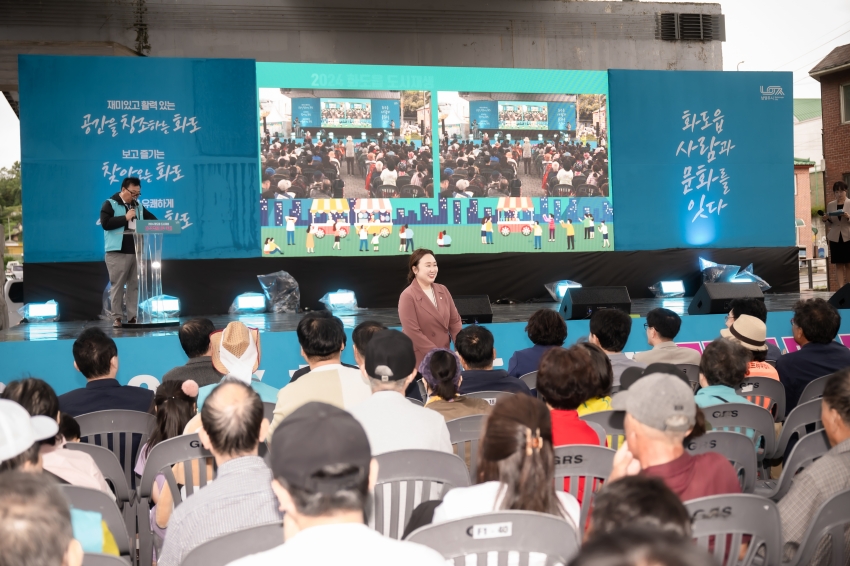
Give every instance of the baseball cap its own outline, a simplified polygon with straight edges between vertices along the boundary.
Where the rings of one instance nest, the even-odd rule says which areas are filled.
[[[402,380],[408,377],[416,368],[416,358],[413,346],[412,340],[401,332],[396,330],[382,330],[374,335],[372,339],[367,345],[365,353],[365,372],[371,377],[385,382]]]
[[[21,454],[31,447],[35,442],[53,437],[58,433],[58,422],[46,416],[32,416],[19,404],[10,400],[0,399],[0,461],[4,461],[15,457]]]
[[[613,410],[624,410],[642,424],[661,431],[685,432],[695,425],[696,405],[692,389],[677,376],[663,373],[653,373],[638,380],[626,391],[622,391],[613,396],[612,405]]]
[[[677,366],[673,364],[657,362],[650,364],[645,368],[633,367],[626,368],[621,375],[620,384],[620,391],[626,390],[639,379],[648,375],[655,373],[662,373],[677,376],[690,386],[690,382],[686,374]]]
[[[367,436],[362,426],[350,413],[329,404],[318,402],[310,402],[301,406],[283,420],[273,433],[271,444],[271,469],[275,478],[283,478],[289,485],[313,492],[332,494],[368,476],[371,459],[371,450]],[[329,477],[320,474],[322,468],[338,464],[349,464],[357,469],[346,475]]]

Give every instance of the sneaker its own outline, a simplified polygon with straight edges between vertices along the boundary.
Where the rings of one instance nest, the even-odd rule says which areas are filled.
[[[118,328],[122,327],[122,322],[120,318],[116,318],[113,322],[113,326],[114,328]]]

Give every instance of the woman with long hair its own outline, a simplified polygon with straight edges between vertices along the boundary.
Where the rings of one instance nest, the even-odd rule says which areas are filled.
[[[450,490],[433,513],[433,524],[499,510],[519,510],[539,512],[562,517],[577,529],[580,513],[579,504],[573,496],[554,487],[554,458],[550,412],[542,401],[526,395],[509,395],[498,400],[486,422],[484,433],[479,446],[476,485]]]
[[[143,474],[148,457],[154,447],[164,441],[182,435],[186,426],[197,412],[196,404],[199,388],[198,384],[192,380],[182,381],[165,381],[156,390],[152,407],[152,411],[155,417],[155,423],[147,441],[140,449],[134,471],[140,478]],[[155,479],[151,499],[154,504],[150,510],[150,525],[154,533],[163,538],[173,510],[173,500],[164,475],[160,473]]]

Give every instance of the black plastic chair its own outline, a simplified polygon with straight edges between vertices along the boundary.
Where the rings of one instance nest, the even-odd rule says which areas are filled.
[[[584,533],[587,519],[594,495],[611,473],[613,466],[613,461],[616,451],[603,446],[585,445],[568,445],[554,447],[555,469],[554,474],[556,491],[564,491],[564,478],[570,478],[569,493],[581,501],[580,523],[578,527],[579,532]]]
[[[451,443],[456,450],[456,454],[467,463],[469,470],[469,476],[475,482],[478,456],[478,448],[480,439],[483,434],[486,420],[486,415],[480,414],[467,416],[451,420],[446,423],[450,434]]]
[[[691,441],[685,448],[693,455],[709,452],[718,452],[728,459],[735,469],[743,492],[748,493],[754,493],[757,483],[758,467],[754,442],[746,435],[734,432],[724,431],[712,431]]]
[[[572,196],[574,190],[572,186],[567,184],[559,184],[554,186],[549,189],[549,195],[553,197],[565,197]]]
[[[98,490],[70,485],[62,485],[61,488],[71,506],[77,509],[100,513],[101,517],[114,537],[120,556],[126,560],[131,561],[131,549],[136,550],[131,545],[130,538],[127,531],[124,520],[114,500],[108,495]]]
[[[698,547],[710,552],[718,564],[731,566],[778,565],[782,560],[782,536],[779,512],[775,503],[760,496],[748,494],[733,494],[704,497],[684,502],[692,519],[692,534]],[[750,537],[746,553],[743,560],[738,561],[739,551],[745,537]]]
[[[447,561],[451,561],[457,566],[464,566],[467,556],[476,555],[479,566],[487,564],[488,552],[498,552],[498,564],[508,564],[508,552],[519,552],[519,564],[529,564],[529,553],[539,553],[545,555],[545,565],[566,564],[579,552],[579,537],[574,527],[564,520],[551,515],[525,511],[500,511],[421,527],[410,534],[405,540],[427,546],[442,554]]]
[[[821,430],[805,436],[796,443],[783,465],[782,472],[778,480],[760,480],[756,484],[754,493],[778,502],[790,489],[795,475],[810,464],[824,455],[830,450],[830,444],[825,432]]]
[[[609,447],[615,450],[619,448],[621,442],[625,435],[624,426],[625,411],[615,411],[603,411],[587,414],[580,418],[588,423],[592,422],[602,426],[610,440]]]
[[[441,500],[450,489],[457,487],[468,487],[470,483],[468,470],[463,460],[454,454],[425,450],[404,450],[377,455],[375,458],[378,463],[378,477],[375,486],[371,512],[366,514],[370,517],[370,526],[385,536],[395,539],[400,539],[414,509],[421,503],[426,501]]]
[[[840,566],[848,564],[848,558],[845,549],[845,532],[850,523],[850,490],[846,490],[833,496],[821,505],[803,538],[803,541],[788,566],[799,566],[812,563],[823,539],[826,538],[831,557],[830,566]]]
[[[785,421],[786,397],[785,386],[779,381],[774,378],[754,376],[744,380],[740,386],[736,388],[736,392],[754,404],[766,409],[773,415],[776,422]]]
[[[218,537],[200,545],[188,553],[181,563],[181,566],[224,566],[243,557],[266,551],[283,544],[283,524],[278,522],[270,524],[241,530]]]

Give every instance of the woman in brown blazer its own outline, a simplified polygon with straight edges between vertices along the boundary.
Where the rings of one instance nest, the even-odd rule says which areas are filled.
[[[417,366],[429,351],[436,348],[449,348],[462,327],[461,320],[451,295],[445,287],[434,282],[438,271],[437,262],[432,251],[419,248],[410,255],[408,278],[409,285],[400,295],[398,309],[403,333],[413,340]]]

